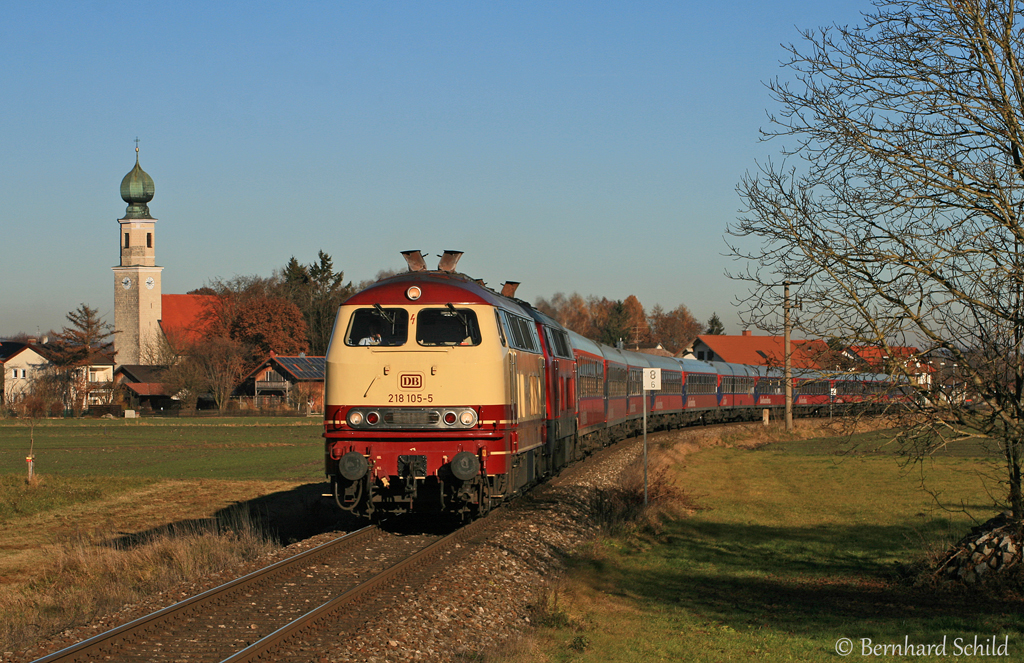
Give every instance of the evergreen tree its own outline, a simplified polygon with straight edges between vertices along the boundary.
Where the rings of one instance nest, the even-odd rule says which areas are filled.
[[[607,319],[604,324],[598,339],[601,343],[612,346],[617,346],[619,341],[628,339],[630,332],[630,325],[629,314],[626,307],[622,301],[616,301],[609,307]]]
[[[280,273],[284,295],[299,308],[305,323],[310,354],[321,355],[326,354],[338,307],[355,292],[351,283],[344,283],[344,272],[334,272],[332,258],[321,249],[318,253],[318,261],[305,266],[292,257]]]
[[[707,327],[704,334],[709,335],[725,335],[725,329],[723,324],[715,311],[707,323]]]
[[[113,356],[113,329],[111,325],[104,323],[97,310],[83,303],[77,309],[65,315],[71,325],[65,327],[56,335],[51,360],[55,365],[64,368],[84,365],[96,351]]]

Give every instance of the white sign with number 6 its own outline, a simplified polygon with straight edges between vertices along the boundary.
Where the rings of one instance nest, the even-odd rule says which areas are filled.
[[[661,390],[661,368],[645,368],[643,371],[643,389],[650,391],[657,391]]]

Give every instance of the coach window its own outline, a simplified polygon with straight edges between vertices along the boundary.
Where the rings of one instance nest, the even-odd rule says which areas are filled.
[[[374,346],[400,346],[406,343],[408,335],[408,312],[404,309],[388,309],[382,308],[365,308],[356,310],[350,319],[348,331],[345,337],[345,344],[349,346],[369,345]]]
[[[420,345],[429,346],[473,346],[481,344],[481,337],[476,315],[474,311],[467,309],[457,309],[451,307],[442,309],[422,309],[418,315],[416,326],[416,340]]]

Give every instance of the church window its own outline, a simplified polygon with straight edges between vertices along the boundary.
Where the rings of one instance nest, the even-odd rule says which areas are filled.
[[[147,233],[146,238],[147,244],[147,248],[153,248],[152,239],[152,233]]]
[[[130,246],[130,242],[129,237],[130,237],[129,233],[124,233],[124,248],[129,248]]]

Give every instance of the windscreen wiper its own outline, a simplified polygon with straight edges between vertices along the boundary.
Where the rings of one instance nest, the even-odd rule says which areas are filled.
[[[394,327],[395,323],[395,319],[394,315],[389,313],[383,309],[379,303],[372,304],[379,314],[389,323]]]

